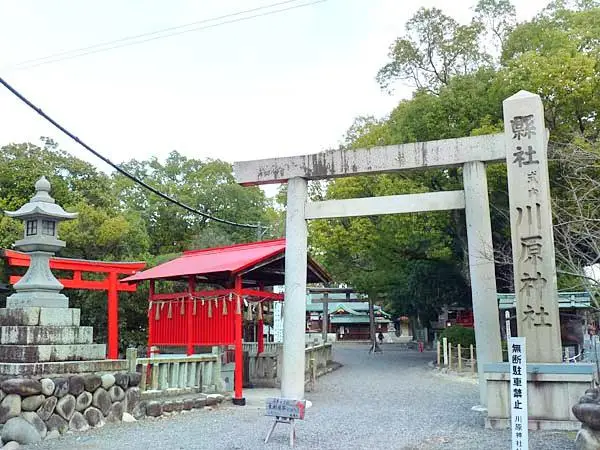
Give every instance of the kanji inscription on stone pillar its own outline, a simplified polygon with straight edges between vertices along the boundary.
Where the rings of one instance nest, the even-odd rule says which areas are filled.
[[[547,133],[545,127],[543,106],[539,96],[525,91],[521,91],[503,101],[506,147],[514,277],[516,300],[517,328],[519,336],[526,337],[528,361],[533,362],[560,362],[562,358],[556,273],[547,155]]]

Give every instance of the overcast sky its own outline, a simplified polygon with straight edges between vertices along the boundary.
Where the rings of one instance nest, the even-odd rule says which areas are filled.
[[[372,114],[380,117],[390,111],[401,98],[410,97],[411,88],[399,87],[393,97],[381,92],[374,78],[379,68],[386,63],[389,44],[404,31],[404,25],[420,6],[438,6],[460,21],[469,21],[474,1],[414,0],[329,0],[290,11],[39,66],[20,69],[14,67],[23,62],[74,49],[271,4],[278,0],[101,0],[0,0],[0,75],[82,139],[117,163],[132,158],[142,159],[153,155],[163,159],[172,149],[194,158],[217,158],[232,161],[311,153],[336,146],[355,116]],[[0,146],[12,142],[39,142],[39,136],[48,136],[58,141],[63,149],[108,171],[108,167],[62,135],[0,86]],[[546,4],[545,0],[516,1],[519,19],[528,19]],[[308,3],[313,0],[299,0],[278,8]]]

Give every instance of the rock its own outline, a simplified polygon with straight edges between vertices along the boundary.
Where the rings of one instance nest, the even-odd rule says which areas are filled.
[[[194,405],[194,399],[190,399],[184,399],[183,402],[183,409],[185,410],[189,410],[193,409]]]
[[[129,386],[132,387],[137,387],[141,381],[142,374],[138,372],[130,372],[129,375]]]
[[[125,394],[126,404],[125,410],[130,413],[131,413],[136,406],[137,406],[141,399],[141,393],[139,387],[132,387],[127,390]]]
[[[157,401],[149,401],[146,405],[146,415],[152,417],[156,417],[161,416],[163,412],[162,405]]]
[[[36,428],[22,417],[15,417],[8,420],[2,429],[1,436],[3,442],[15,441],[21,444],[30,444],[38,442],[42,439]]]
[[[53,380],[55,385],[54,396],[58,397],[56,398],[61,398],[67,394],[68,394],[69,390],[69,386],[68,379],[64,378],[57,378]]]
[[[107,391],[103,388],[98,388],[93,394],[92,405],[100,410],[103,415],[107,415],[112,403],[109,395]]]
[[[92,403],[93,396],[90,392],[84,391],[78,395],[76,399],[76,403],[75,407],[76,411],[82,412],[89,407]]]
[[[75,411],[72,416],[69,422],[69,429],[73,431],[78,431],[78,432],[90,430],[90,426],[81,412]]]
[[[177,400],[173,402],[174,404],[173,411],[177,412],[181,412],[183,410],[184,406],[184,402],[181,400]]]
[[[42,420],[47,421],[54,412],[58,400],[57,397],[52,396],[47,398],[41,405],[37,411],[37,415],[38,414]]]
[[[224,396],[220,394],[208,394],[207,397],[209,399],[215,399],[217,403],[222,403],[224,399]]]
[[[130,414],[126,412],[124,412],[122,417],[122,421],[127,423],[136,422],[137,420]]]
[[[45,421],[47,428],[48,432],[51,432],[52,430],[56,430],[61,434],[65,433],[68,429],[68,422],[63,418],[57,414],[52,414],[49,419]]]
[[[45,396],[42,394],[36,395],[23,398],[21,405],[21,409],[24,411],[36,411],[41,405],[45,401]]]
[[[194,399],[194,408],[202,408],[206,406],[206,398],[205,396],[201,396]]]
[[[101,385],[103,389],[107,390],[115,384],[115,379],[114,375],[110,374],[105,374],[101,376],[102,383]]]
[[[69,378],[69,393],[72,395],[76,397],[84,391],[85,387],[85,385],[83,377],[78,375],[74,375]]]
[[[3,381],[0,385],[0,389],[7,394],[17,394],[21,396],[27,396],[40,394],[42,386],[40,382],[36,380],[24,378],[19,378],[15,379],[10,379]]]
[[[46,396],[50,396],[53,395],[55,389],[55,385],[54,381],[48,378],[45,378],[40,380],[41,385],[42,387],[40,392]]]
[[[125,393],[123,389],[120,386],[114,385],[108,391],[110,398],[113,403],[122,401],[125,397]]]
[[[101,386],[102,386],[102,379],[99,375],[95,374],[87,374],[83,376],[84,382],[84,386],[85,390],[91,393],[95,392],[95,390]]]
[[[16,394],[9,394],[4,398],[0,404],[0,423],[5,423],[11,418],[19,416],[22,410],[21,405],[21,397]]]
[[[146,416],[146,406],[147,402],[145,401],[141,401],[132,409],[131,413],[135,419],[140,419]]]
[[[38,414],[34,412],[29,411],[23,413],[22,416],[25,420],[35,427],[37,431],[42,439],[46,437],[47,433],[47,429],[46,425],[42,419],[40,418]]]
[[[117,403],[113,403],[109,410],[108,414],[106,418],[107,422],[118,422],[122,421],[124,411],[123,410],[123,405],[119,402],[115,402]]]
[[[84,414],[83,414],[89,425],[96,428],[104,426],[105,422],[103,414],[100,410],[94,407],[90,407],[85,410]]]
[[[575,441],[575,450],[596,450],[600,449],[600,437],[597,433],[590,429],[584,426],[578,431]]]
[[[45,440],[51,440],[60,437],[60,432],[57,430],[52,430],[46,434]]]
[[[125,390],[128,388],[129,384],[129,374],[127,373],[116,373],[114,374],[115,380],[115,384]]]
[[[162,409],[163,413],[169,413],[174,411],[175,407],[175,403],[172,401],[165,401],[162,406]]]
[[[66,420],[70,420],[75,410],[76,400],[74,396],[70,394],[68,394],[58,400],[55,410],[56,413]]]
[[[2,450],[17,450],[21,448],[21,446],[18,442],[14,441],[9,441],[11,442],[7,442],[2,448]]]
[[[208,395],[206,398],[206,406],[213,406],[217,404],[218,403],[217,399]]]

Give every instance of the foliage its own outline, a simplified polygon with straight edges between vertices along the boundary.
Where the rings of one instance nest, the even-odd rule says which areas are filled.
[[[460,344],[463,348],[468,347],[471,345],[475,345],[475,334],[473,328],[468,328],[458,325],[454,325],[444,329],[439,335],[439,339],[447,338],[448,342],[454,345]]]

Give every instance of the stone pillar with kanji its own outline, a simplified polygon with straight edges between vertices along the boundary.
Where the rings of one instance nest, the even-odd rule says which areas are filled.
[[[518,335],[526,338],[528,358],[530,362],[560,362],[562,358],[556,271],[548,170],[547,151],[548,134],[545,127],[543,106],[539,96],[526,91],[520,91],[503,102],[507,158],[508,182],[514,277]]]

